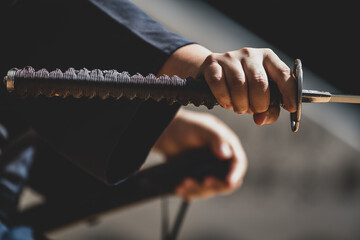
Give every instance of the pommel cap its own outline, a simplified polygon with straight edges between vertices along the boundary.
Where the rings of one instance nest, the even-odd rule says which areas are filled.
[[[11,92],[15,90],[14,81],[15,76],[16,72],[16,69],[12,69],[10,70],[9,70],[7,74],[4,78],[4,83],[6,88],[8,92]]]

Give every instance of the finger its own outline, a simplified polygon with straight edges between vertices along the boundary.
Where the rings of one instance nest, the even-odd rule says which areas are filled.
[[[270,103],[270,94],[267,75],[265,70],[262,64],[262,60],[259,58],[245,58],[243,64],[243,65],[248,83],[249,100],[251,108],[254,113],[261,113],[267,111]]]
[[[209,196],[218,193],[228,193],[232,189],[227,182],[210,176],[205,179],[204,180],[204,192],[203,196]]]
[[[196,198],[205,198],[213,196],[219,193],[223,193],[224,194],[229,192],[230,191],[229,187],[226,183],[219,180],[214,177],[209,177],[205,178],[203,182],[199,183],[194,180],[190,178],[184,180],[182,184],[176,188],[176,193],[182,197],[188,200],[192,200]]]
[[[228,90],[228,88],[225,81],[225,77],[222,68],[216,60],[209,58],[207,58],[206,62],[211,62],[206,65],[206,66],[204,70],[203,69],[205,79],[210,89],[220,105],[225,108],[229,109],[233,109],[232,106],[230,94]]]
[[[223,68],[226,79],[227,86],[230,91],[231,100],[235,112],[240,114],[244,114],[248,111],[249,107],[248,94],[248,88],[243,68],[240,62],[236,59],[225,58],[220,64]]]
[[[211,143],[212,149],[215,156],[222,160],[230,161],[229,171],[226,177],[225,182],[227,184],[231,187],[237,186],[237,185],[244,176],[247,168],[247,158],[244,150],[240,142],[237,138],[228,138],[228,142],[223,141],[225,140],[218,139]]]
[[[292,73],[289,67],[271,50],[267,50],[264,59],[264,66],[269,76],[278,86],[279,90],[283,97],[284,108],[290,112],[296,112],[296,83]]]
[[[191,178],[186,178],[183,183],[182,186],[183,186],[183,190],[182,197],[184,197],[186,199],[191,200],[193,199],[201,193],[201,187],[199,183],[193,179]]]
[[[221,160],[230,161],[229,171],[225,179],[221,181],[222,185],[218,185],[218,188],[215,188],[220,192],[229,192],[229,188],[232,189],[237,186],[240,181],[243,177],[246,170],[247,165],[246,160],[243,149],[240,143],[236,140],[232,139],[228,139],[232,143],[225,142],[220,139],[212,143],[212,148],[215,155]],[[212,179],[207,181],[213,181]]]
[[[242,173],[242,168],[238,162],[232,161],[232,165],[231,163],[229,173],[228,175],[227,178],[227,183],[231,186],[236,186],[240,181]]]
[[[181,184],[175,188],[175,193],[183,198],[185,198],[185,191],[186,193],[185,188],[183,185],[183,184]]]
[[[240,149],[242,149],[242,147],[237,151],[236,150],[235,155],[231,161],[228,176],[227,174],[226,180],[227,184],[229,184],[231,188],[234,188],[241,185],[243,179],[245,175],[248,164],[247,163],[247,158],[244,151]]]
[[[253,115],[251,114],[255,114],[254,113],[250,106],[249,107],[249,108],[247,112],[247,113]]]
[[[257,125],[270,124],[274,123],[278,118],[280,113],[280,107],[270,107],[267,111],[263,113],[255,114],[253,116],[254,121]]]
[[[217,158],[225,160],[228,159],[232,158],[234,154],[232,148],[231,148],[229,143],[225,142],[221,139],[215,139],[212,144],[212,150],[214,154]]]

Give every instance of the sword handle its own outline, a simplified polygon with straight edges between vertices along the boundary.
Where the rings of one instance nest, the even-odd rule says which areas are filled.
[[[64,72],[57,70],[50,72],[44,69],[36,71],[31,67],[21,69],[12,68],[4,79],[7,91],[12,92],[22,98],[31,96],[36,97],[43,95],[47,97],[60,97],[65,98],[71,96],[75,98],[98,98],[105,99],[110,98],[119,99],[123,97],[130,99],[139,98],[145,100],[150,98],[156,101],[165,101],[169,104],[178,103],[182,105],[192,104],[196,106],[205,106],[210,109],[219,104],[207,84],[203,78],[192,78],[182,79],[176,76],[171,77],[164,75],[157,78],[151,74],[145,77],[139,74],[131,76],[126,72],[120,73],[114,70],[100,71],[102,70],[94,70],[90,71],[86,69],[79,70],[75,70],[71,68]],[[275,83],[270,80],[270,89],[271,93],[270,102],[270,107],[273,107],[282,105],[282,97]]]
[[[296,98],[297,104],[297,111],[293,113],[290,113],[290,122],[291,128],[293,132],[297,132],[299,129],[301,116],[302,110],[302,104],[303,84],[303,75],[302,64],[300,59],[296,59],[293,68],[293,72],[297,86],[297,100]]]
[[[164,75],[157,78],[151,74],[145,77],[139,74],[131,76],[126,72],[119,73],[115,70],[106,70],[102,71],[97,69],[90,71],[86,69],[76,70],[71,68],[64,72],[58,69],[50,72],[45,69],[36,71],[31,67],[21,69],[12,68],[4,79],[7,91],[12,92],[21,98],[45,96],[50,98],[55,97],[65,98],[69,97],[80,98],[84,97],[89,99],[98,98],[104,100],[110,98],[116,99],[125,98],[132,100],[136,98],[147,100],[150,98],[156,101],[164,101],[171,105],[177,103],[184,105],[193,104],[196,106],[204,105],[210,109],[218,104],[207,85],[202,79],[196,79],[190,78],[186,79],[182,79],[176,76],[171,77]]]

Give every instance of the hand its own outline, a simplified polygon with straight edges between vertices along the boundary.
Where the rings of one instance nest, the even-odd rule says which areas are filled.
[[[210,176],[205,178],[201,183],[191,178],[185,179],[176,189],[177,194],[189,200],[200,197],[209,197],[219,193],[225,194],[233,191],[238,188],[241,184],[247,168],[247,159],[243,148],[236,134],[226,125],[221,121],[212,115],[204,113],[199,113],[180,109],[178,113],[171,123],[158,140],[153,149],[162,152],[166,157],[170,157],[192,148],[198,148],[207,146],[211,147],[212,151],[219,159],[231,161],[230,168],[225,180],[220,180]]]
[[[198,75],[203,75],[210,88],[220,105],[225,108],[233,110],[239,114],[249,113],[253,114],[255,123],[259,125],[266,124],[270,124],[276,121],[280,112],[280,107],[273,107],[269,108],[270,100],[270,93],[269,89],[268,76],[276,83],[283,97],[283,102],[287,111],[292,112],[296,112],[296,86],[294,78],[290,69],[272,50],[268,49],[243,48],[239,50],[219,54],[213,53],[207,57],[201,66]]]

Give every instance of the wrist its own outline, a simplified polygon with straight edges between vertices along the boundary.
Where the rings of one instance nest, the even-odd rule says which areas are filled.
[[[192,142],[185,140],[189,138],[189,133],[196,131],[196,124],[194,124],[194,120],[198,117],[196,115],[194,118],[193,112],[182,108],[181,107],[169,125],[164,131],[158,139],[154,145],[152,150],[168,156],[172,155],[178,152],[184,145],[183,141],[188,142]]]
[[[170,76],[175,75],[180,76],[178,77],[185,78],[190,76],[192,77],[196,77],[198,73],[200,67],[208,55],[211,54],[211,51],[200,45],[196,44],[192,44],[184,46],[178,49],[169,57],[160,70],[158,74],[159,75],[165,74]]]

